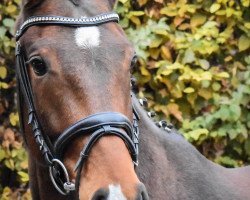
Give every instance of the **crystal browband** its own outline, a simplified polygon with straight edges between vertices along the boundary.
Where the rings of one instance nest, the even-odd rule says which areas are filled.
[[[106,22],[114,21],[115,22],[119,22],[119,16],[117,13],[111,12],[112,13],[107,13],[98,15],[91,17],[85,17],[77,18],[58,16],[34,16],[30,18],[23,23],[20,28],[16,33],[16,40],[18,40],[22,35],[30,26],[37,25],[60,25],[60,24],[68,26],[90,26],[102,24]]]

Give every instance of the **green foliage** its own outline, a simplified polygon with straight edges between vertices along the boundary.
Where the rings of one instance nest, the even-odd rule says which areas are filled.
[[[22,145],[22,140],[17,132],[18,128],[18,116],[16,112],[15,104],[14,100],[15,88],[14,63],[14,49],[15,45],[14,32],[14,28],[15,20],[19,11],[18,5],[21,0],[3,0],[0,6],[0,82],[0,156],[0,175],[1,179],[0,186],[0,200],[21,199],[19,198],[27,200],[31,199],[30,194],[27,190],[28,175],[27,170],[28,165],[26,152]]]
[[[204,155],[218,163],[230,167],[239,166],[250,163],[250,45],[250,0],[218,0],[214,1],[192,0],[175,0],[171,1],[161,0],[119,0],[116,9],[121,17],[121,24],[134,46],[139,57],[138,66],[134,74],[138,79],[138,86],[139,96],[148,98],[150,107],[158,112],[160,118],[165,118],[175,124],[182,132],[185,137],[196,146]],[[2,0],[0,4],[0,132],[0,178],[0,200],[19,199],[31,199],[30,193],[26,191],[28,179],[27,168],[27,156],[18,133],[18,116],[16,112],[14,99],[15,91],[14,66],[14,24],[19,10],[18,5],[21,0]]]
[[[205,1],[176,0],[172,1],[154,0],[140,0],[136,1],[120,0],[117,6],[117,10],[121,16],[121,24],[134,45],[139,58],[138,67],[134,75],[138,78],[139,96],[149,98],[151,108],[158,112],[160,116],[169,120],[179,127],[184,136],[198,148],[204,155],[218,163],[231,167],[239,166],[250,162],[250,125],[249,121],[250,117],[250,42],[250,0],[239,1],[227,0]]]

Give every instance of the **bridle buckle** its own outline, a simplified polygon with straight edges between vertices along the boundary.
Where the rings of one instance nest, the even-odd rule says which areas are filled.
[[[57,159],[53,159],[52,162],[51,166],[49,168],[49,172],[51,180],[57,191],[63,195],[66,195],[75,190],[75,184],[71,182],[70,182],[68,173],[66,168],[63,163],[59,160]]]
[[[75,191],[75,184],[71,182],[66,182],[66,184],[65,182],[63,186],[66,191]]]

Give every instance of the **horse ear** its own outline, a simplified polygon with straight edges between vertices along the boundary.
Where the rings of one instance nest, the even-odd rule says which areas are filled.
[[[42,3],[43,0],[23,0],[22,3],[22,7],[25,8],[29,9],[29,8],[39,5],[41,3]]]
[[[111,8],[114,8],[115,4],[116,4],[117,0],[109,0],[109,5],[110,3]]]

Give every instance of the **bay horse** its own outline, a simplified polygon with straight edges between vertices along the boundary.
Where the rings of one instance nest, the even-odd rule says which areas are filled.
[[[120,26],[116,23],[119,19],[118,15],[112,11],[115,0],[22,0],[20,16],[17,21],[16,70],[17,75],[20,125],[27,148],[29,159],[29,171],[31,192],[34,200],[64,200],[68,199],[93,200],[177,200],[241,200],[250,199],[250,168],[227,169],[213,163],[201,155],[195,148],[179,135],[177,130],[163,123],[159,123],[161,129],[149,118],[147,113],[140,104],[144,104],[145,100],[138,101],[131,91],[130,71],[135,62],[133,46],[129,42]]]

